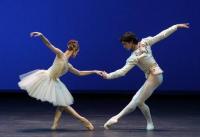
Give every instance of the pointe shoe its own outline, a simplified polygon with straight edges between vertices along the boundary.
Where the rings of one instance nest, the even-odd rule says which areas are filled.
[[[90,122],[85,118],[83,117],[81,120],[81,121],[83,124],[87,129],[92,131],[93,129],[94,131],[94,127],[91,122]]]
[[[51,130],[56,130],[58,126],[57,122],[55,125],[54,123],[51,127]]]
[[[118,120],[115,118],[113,117],[107,121],[104,125],[105,130],[106,129],[109,129],[112,125],[118,123]]]
[[[154,127],[153,123],[148,123],[146,129],[150,131],[150,130],[154,130]]]

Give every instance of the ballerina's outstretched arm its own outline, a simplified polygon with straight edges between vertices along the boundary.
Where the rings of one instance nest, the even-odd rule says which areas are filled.
[[[42,33],[38,32],[31,32],[30,35],[32,37],[40,37],[40,38],[45,45],[53,52],[57,55],[60,56],[62,55],[62,51],[54,46],[54,45],[50,43],[50,42]]]
[[[176,31],[177,29],[182,28],[189,28],[189,23],[183,23],[181,24],[177,24],[172,26],[165,30],[164,30],[155,36],[151,37],[147,37],[144,41],[146,44],[150,46],[166,38]]]
[[[87,75],[96,74],[102,76],[101,73],[102,75],[102,71],[96,70],[95,70],[81,71],[75,68],[69,63],[69,71],[74,74],[78,76],[86,76]]]

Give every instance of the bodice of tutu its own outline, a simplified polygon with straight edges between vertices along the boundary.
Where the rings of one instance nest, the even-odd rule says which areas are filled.
[[[57,79],[58,78],[64,74],[67,73],[67,72],[69,68],[68,61],[65,57],[61,58],[56,57],[52,65],[48,70],[48,71],[50,75],[53,79]]]

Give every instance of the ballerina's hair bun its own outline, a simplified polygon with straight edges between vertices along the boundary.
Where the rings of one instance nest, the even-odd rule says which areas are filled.
[[[68,50],[72,50],[76,51],[79,50],[79,46],[78,41],[74,40],[69,40],[67,44],[68,46]]]

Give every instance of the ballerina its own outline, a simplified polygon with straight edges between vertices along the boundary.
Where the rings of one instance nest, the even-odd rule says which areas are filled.
[[[39,37],[43,42],[56,56],[54,61],[52,65],[49,69],[45,70],[36,70],[19,76],[21,80],[18,84],[20,88],[27,91],[29,95],[30,96],[37,99],[37,100],[46,101],[53,104],[54,106],[58,106],[56,110],[53,124],[51,128],[53,130],[57,129],[63,110],[64,111],[70,114],[77,119],[89,130],[93,130],[95,128],[94,127],[91,122],[84,117],[77,113],[70,105],[74,104],[73,103],[73,98],[66,86],[58,79],[68,71],[78,76],[84,76],[92,74],[96,74],[101,75],[99,71],[95,70],[89,71],[80,71],[72,66],[69,62],[70,57],[76,57],[76,56],[79,51],[79,46],[78,41],[74,40],[70,40],[67,44],[67,50],[64,52],[57,48],[49,42],[49,41],[42,33],[38,32],[32,32],[30,37]]]
[[[135,34],[131,32],[127,32],[122,36],[120,40],[124,47],[125,48],[129,50],[133,50],[132,54],[131,55],[127,60],[125,66],[120,69],[108,74],[106,71],[102,72],[102,76],[106,79],[112,79],[117,78],[123,76],[136,65],[142,70],[144,71],[146,78],[146,80],[142,87],[141,87],[133,97],[129,104],[119,113],[111,118],[104,124],[104,129],[108,129],[114,124],[118,123],[119,120],[124,116],[134,111],[137,107],[140,109],[144,116],[147,122],[147,126],[146,129],[148,130],[152,130],[154,129],[154,125],[151,116],[149,107],[147,106],[145,102],[151,95],[156,88],[162,83],[163,79],[163,74],[162,76],[163,71],[159,66],[155,60],[152,53],[151,48],[152,45],[164,39],[176,31],[177,29],[182,28],[189,28],[189,24],[188,23],[185,23],[181,24],[177,24],[172,26],[153,37],[149,37],[145,38],[140,41],[137,39]],[[137,57],[141,55],[141,53],[145,53],[144,52],[146,53],[145,57],[137,59]]]

